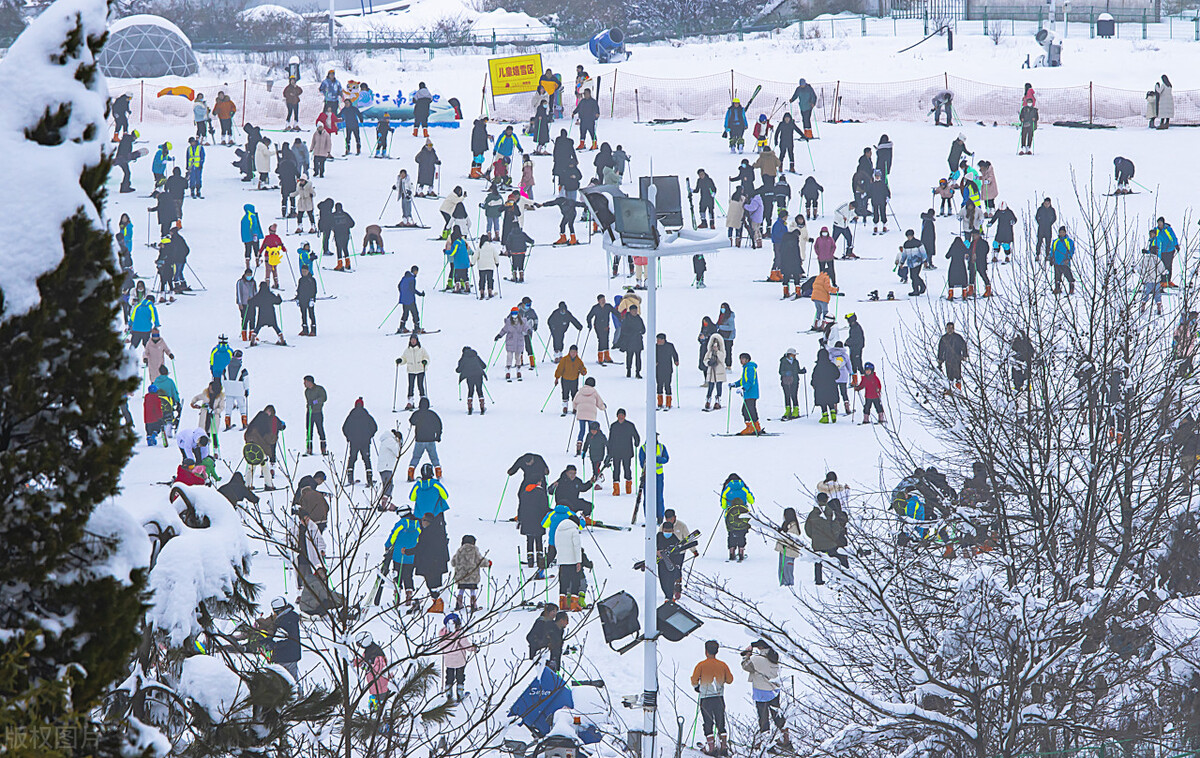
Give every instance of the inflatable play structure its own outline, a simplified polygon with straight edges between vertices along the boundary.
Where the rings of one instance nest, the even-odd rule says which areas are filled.
[[[625,49],[623,32],[617,27],[608,30],[602,31],[593,36],[589,42],[589,50],[597,59],[601,63],[620,62],[628,59],[632,54]]]
[[[345,89],[347,96],[362,113],[364,121],[373,122],[386,113],[393,125],[413,122],[414,99],[415,91],[405,94],[401,89],[392,95],[373,92],[366,82],[349,81]],[[435,94],[430,108],[429,121],[430,126],[457,128],[462,118],[461,107],[457,98],[449,98],[446,102],[441,102],[441,96]]]

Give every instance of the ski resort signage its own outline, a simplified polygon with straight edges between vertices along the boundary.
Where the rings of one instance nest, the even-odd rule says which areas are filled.
[[[540,54],[525,55],[488,59],[492,96],[526,93],[536,91],[542,72],[541,58]]]

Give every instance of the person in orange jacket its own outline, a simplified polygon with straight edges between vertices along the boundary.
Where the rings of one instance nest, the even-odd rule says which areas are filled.
[[[815,278],[813,282],[811,298],[815,307],[815,317],[812,331],[822,330],[827,315],[831,296],[839,292],[838,288],[834,286],[827,272],[822,270]]]

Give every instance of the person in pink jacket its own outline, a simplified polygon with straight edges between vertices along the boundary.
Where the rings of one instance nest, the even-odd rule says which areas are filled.
[[[461,703],[464,697],[465,679],[465,670],[470,654],[476,650],[475,645],[471,643],[464,630],[461,619],[457,613],[451,612],[444,617],[444,627],[440,634],[441,639],[439,649],[443,656],[443,666],[445,670],[445,688],[448,702],[454,702],[455,698]]]
[[[389,667],[386,657],[381,647],[374,641],[373,637],[369,632],[363,631],[356,638],[356,642],[362,650],[361,654],[355,658],[355,664],[364,669],[364,674],[368,680],[369,704],[372,712],[381,707],[390,689],[390,677],[387,672]]]
[[[159,369],[164,363],[167,358],[173,359],[173,354],[162,337],[158,328],[153,328],[149,340],[145,344],[143,355],[143,364],[148,368],[148,374],[151,382],[158,377],[160,373]]]
[[[836,249],[836,241],[830,235],[828,227],[822,227],[819,235],[814,242],[814,250],[817,256],[819,264],[819,271],[828,273],[831,282],[836,288],[836,275],[834,269],[834,265]]]
[[[584,386],[576,394],[573,400],[573,406],[579,430],[577,438],[576,455],[581,453],[584,439],[590,422],[597,421],[597,413],[606,410],[606,405],[596,389],[596,380],[592,377],[588,377],[585,381]]]

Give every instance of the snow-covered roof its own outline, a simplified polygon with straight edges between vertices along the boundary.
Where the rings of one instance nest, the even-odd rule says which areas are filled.
[[[111,23],[108,27],[110,35],[131,27],[142,25],[162,27],[181,38],[191,48],[191,43],[186,34],[176,25],[164,17],[151,14],[136,14],[121,18]]]
[[[271,4],[264,4],[243,10],[238,14],[238,18],[244,21],[258,21],[284,19],[297,22],[304,22],[304,17],[295,11],[279,5]]]

